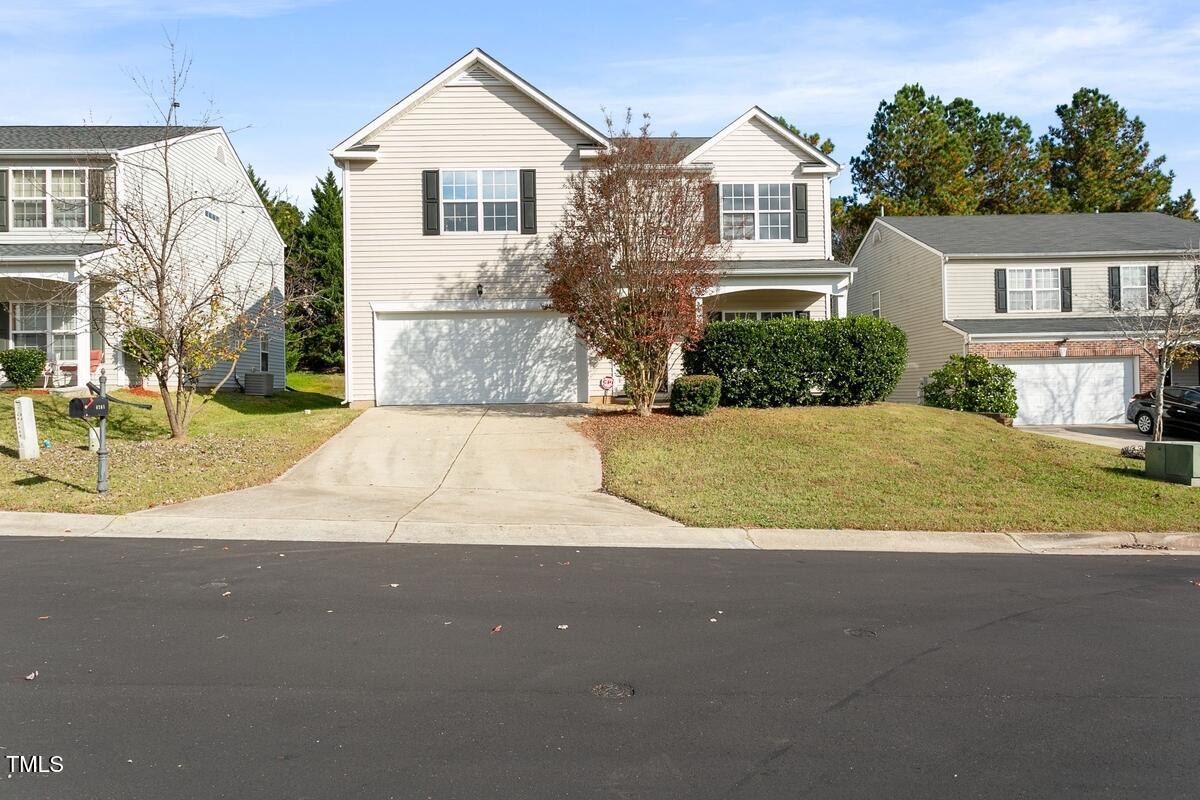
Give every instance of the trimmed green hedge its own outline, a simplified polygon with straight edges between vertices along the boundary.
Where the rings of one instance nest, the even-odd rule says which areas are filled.
[[[46,353],[40,348],[16,348],[8,350],[0,351],[0,366],[8,380],[20,389],[28,389],[34,386],[43,376],[46,360]]]
[[[720,378],[713,375],[696,374],[682,376],[673,381],[670,399],[671,410],[678,415],[689,416],[703,416],[710,413],[719,405],[722,383]]]
[[[945,365],[932,373],[923,388],[923,400],[926,405],[953,410],[1001,414],[1015,417],[1018,409],[1015,387],[1015,373],[1008,367],[990,362],[982,355],[952,355]]]
[[[855,405],[883,400],[896,388],[907,359],[906,337],[900,329],[888,321],[865,316],[816,321],[803,319],[743,320],[710,323],[696,349],[683,353],[686,374],[714,374],[722,380],[721,404],[740,407],[768,407],[802,405],[818,402],[833,405]]]

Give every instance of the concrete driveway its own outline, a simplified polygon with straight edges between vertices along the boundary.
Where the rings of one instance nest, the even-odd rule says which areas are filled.
[[[1151,437],[1139,433],[1133,424],[1094,424],[1090,425],[1074,425],[1020,426],[1020,430],[1102,446],[1110,447],[1119,449],[1131,444],[1144,445]],[[1163,441],[1187,441],[1166,436]]]
[[[276,481],[262,486],[151,509],[139,515],[252,519],[256,518],[406,522],[644,526],[673,526],[677,523],[601,492],[601,468],[598,450],[575,426],[589,412],[577,406],[382,407],[371,409]]]

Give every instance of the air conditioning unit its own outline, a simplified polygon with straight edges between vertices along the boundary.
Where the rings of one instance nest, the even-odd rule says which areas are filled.
[[[260,372],[256,371],[246,373],[244,377],[244,390],[245,394],[255,396],[272,396],[274,389],[274,385],[273,374],[266,372]]]

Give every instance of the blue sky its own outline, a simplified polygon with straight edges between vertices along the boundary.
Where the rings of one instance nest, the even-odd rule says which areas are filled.
[[[665,2],[551,3],[459,0],[437,4],[349,0],[83,0],[25,3],[0,0],[0,67],[9,78],[0,85],[0,123],[142,123],[154,121],[151,110],[129,75],[163,77],[168,66],[164,38],[169,32],[194,59],[183,119],[207,112],[230,130],[240,155],[272,183],[307,206],[309,187],[330,164],[328,149],[476,45],[582,116],[599,125],[603,107],[650,112],[658,133],[711,134],[755,103],[836,141],[835,157],[848,167],[835,185],[839,193],[850,191],[848,160],[861,150],[876,105],[903,83],[915,81],[944,98],[968,96],[984,109],[1019,114],[1040,134],[1053,121],[1053,109],[1081,86],[1099,86],[1147,122],[1149,142],[1177,174],[1175,194],[1200,185],[1200,3],[1083,2],[925,3]]]

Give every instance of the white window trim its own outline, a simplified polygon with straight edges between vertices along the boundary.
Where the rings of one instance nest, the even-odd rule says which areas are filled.
[[[270,338],[268,333],[259,333],[259,367],[261,372],[269,372],[270,368]]]
[[[795,212],[793,205],[793,184],[797,182],[791,180],[781,181],[727,180],[719,182],[717,191],[721,218],[721,237],[723,241],[742,242],[792,243],[794,237],[793,229]],[[750,185],[754,187],[753,193],[754,207],[753,211],[725,211],[723,207],[723,188],[728,185]],[[753,237],[746,239],[725,239],[724,234],[724,217],[728,214],[746,214],[751,213],[754,217],[753,230]],[[760,187],[765,185],[783,185],[787,187],[786,197],[789,207],[785,210],[761,209]],[[787,220],[787,232],[782,238],[763,239],[760,235],[760,215],[765,213],[784,214]]]
[[[8,186],[7,193],[9,232],[19,232],[51,230],[87,231],[90,227],[90,204],[88,194],[91,168],[71,166],[45,166],[32,164],[30,165],[14,165],[6,168]],[[84,172],[84,194],[82,198],[68,198],[83,201],[84,223],[82,227],[59,227],[54,224],[53,213],[52,170],[71,170]],[[15,173],[25,171],[42,172],[46,187],[43,201],[46,223],[45,227],[18,227],[14,225],[15,215],[15,203],[37,199],[15,197]]]
[[[793,314],[793,318],[802,318],[811,319],[811,309],[783,308],[765,308],[763,309],[742,309],[724,310],[720,311],[721,317],[721,321],[731,321],[737,317],[727,317],[727,315],[748,314],[756,314],[755,319],[759,321],[763,319],[763,314],[780,313],[788,313]]]
[[[1008,313],[1025,314],[1052,312],[1061,312],[1062,302],[1062,282],[1061,267],[1037,266],[1013,267],[1006,268],[1006,307]],[[1053,271],[1058,273],[1058,285],[1055,289],[1055,302],[1053,307],[1037,307],[1037,297],[1039,291],[1051,291],[1047,289],[1036,289],[1036,275],[1037,271]],[[1012,302],[1013,291],[1032,292],[1032,298],[1031,309],[1014,309]],[[1031,272],[1031,285],[1029,289],[1013,289],[1012,272]]]
[[[882,318],[881,303],[881,292],[877,290],[871,293],[871,300],[872,306],[871,313],[874,318]]]
[[[1149,308],[1149,270],[1152,264],[1135,264],[1123,264],[1119,265],[1120,275],[1119,296],[1121,309],[1125,309],[1124,294],[1127,289],[1132,290],[1141,289],[1144,295],[1143,304],[1136,309],[1129,310],[1143,310]],[[1145,270],[1144,274],[1145,279],[1143,284],[1126,286],[1125,281],[1126,270],[1139,268]]]
[[[503,236],[520,234],[522,222],[521,203],[521,168],[502,166],[487,166],[478,168],[462,167],[442,167],[438,169],[439,223],[439,235],[470,235]],[[449,231],[444,228],[446,203],[469,203],[469,200],[446,200],[442,194],[442,176],[444,172],[474,172],[476,176],[476,184],[477,196],[475,201],[478,226],[476,230],[458,231]],[[517,173],[517,197],[513,200],[484,200],[482,175],[483,171],[505,171]],[[483,202],[514,202],[517,207],[517,226],[515,230],[495,231],[484,231]]]

